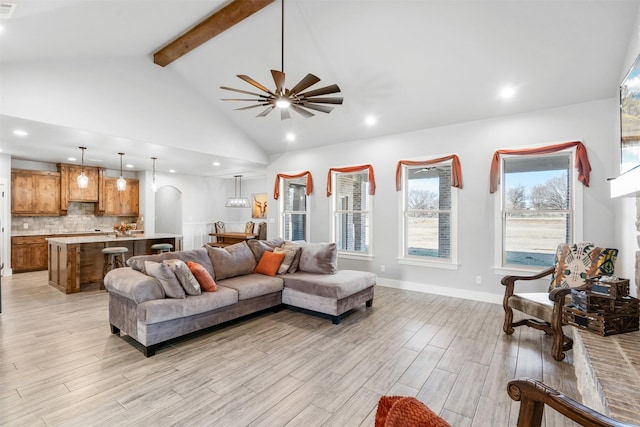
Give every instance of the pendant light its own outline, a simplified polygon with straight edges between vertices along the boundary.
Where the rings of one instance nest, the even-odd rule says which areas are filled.
[[[243,208],[249,208],[250,204],[248,198],[243,198],[241,194],[241,181],[242,175],[234,175],[235,185],[235,197],[228,198],[225,207]]]
[[[151,188],[154,193],[157,192],[158,188],[156,183],[155,174],[155,166],[157,158],[155,157],[151,157],[151,158],[153,162],[152,177],[152,181]]]
[[[122,158],[125,153],[119,152],[121,153],[117,153],[120,155],[120,176],[116,183],[118,192],[119,191],[124,191],[126,188],[126,181],[123,176],[122,162]]]
[[[86,149],[86,147],[79,146],[81,147],[79,147],[82,151],[81,172],[81,173],[77,178],[77,184],[79,188],[83,189],[88,187],[89,180],[84,171],[84,153]]]

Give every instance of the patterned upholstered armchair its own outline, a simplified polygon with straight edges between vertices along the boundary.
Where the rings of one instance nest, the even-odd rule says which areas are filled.
[[[554,266],[548,268],[538,274],[530,276],[505,276],[501,282],[505,287],[505,292],[503,303],[505,314],[503,329],[505,333],[509,335],[514,333],[514,327],[526,326],[541,330],[552,337],[552,355],[558,362],[565,358],[565,351],[572,349],[573,341],[562,332],[562,308],[572,288],[577,288],[585,286],[587,278],[599,275],[613,275],[615,262],[619,250],[615,249],[596,247],[593,243],[583,242],[576,244],[560,244],[557,249]],[[551,281],[549,292],[533,293],[515,293],[515,285],[517,281],[529,281],[543,278],[551,274]],[[514,314],[513,309],[533,317],[513,322]]]

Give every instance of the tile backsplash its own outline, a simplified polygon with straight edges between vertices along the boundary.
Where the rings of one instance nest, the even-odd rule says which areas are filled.
[[[136,222],[137,217],[97,216],[94,214],[95,208],[95,203],[69,202],[67,215],[59,216],[45,216],[39,217],[13,216],[11,224],[11,235],[22,235],[47,234],[59,234],[83,232],[100,230],[101,231],[112,231],[114,225],[123,222],[129,223]],[[23,225],[27,223],[27,228]]]

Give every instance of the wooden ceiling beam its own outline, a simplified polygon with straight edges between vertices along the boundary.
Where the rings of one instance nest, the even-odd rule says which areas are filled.
[[[232,1],[160,49],[153,53],[153,57],[154,63],[163,67],[167,65],[201,45],[217,35],[228,29],[275,1],[276,0],[232,0]]]

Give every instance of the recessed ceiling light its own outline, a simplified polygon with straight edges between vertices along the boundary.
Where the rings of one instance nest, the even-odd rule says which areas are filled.
[[[215,160],[212,164],[212,165],[218,167],[216,166],[220,166],[220,162],[216,161]]]
[[[376,124],[377,120],[375,116],[370,115],[365,118],[365,122],[368,126],[372,126]]]
[[[515,88],[509,86],[502,89],[501,93],[500,91],[500,96],[504,99],[508,99],[514,96],[516,91],[515,92]]]
[[[13,135],[14,134],[18,136],[26,136],[29,134],[25,131],[20,129],[17,129],[13,131]]]
[[[176,172],[175,169],[170,169],[169,172],[171,173],[175,173]]]
[[[126,164],[125,167],[128,168],[132,168],[135,166],[132,164]]]
[[[68,157],[67,160],[70,161],[75,161],[78,160],[74,157]]]
[[[287,141],[292,142],[294,142],[296,139],[296,137],[294,133],[292,132],[288,132],[285,137]]]

